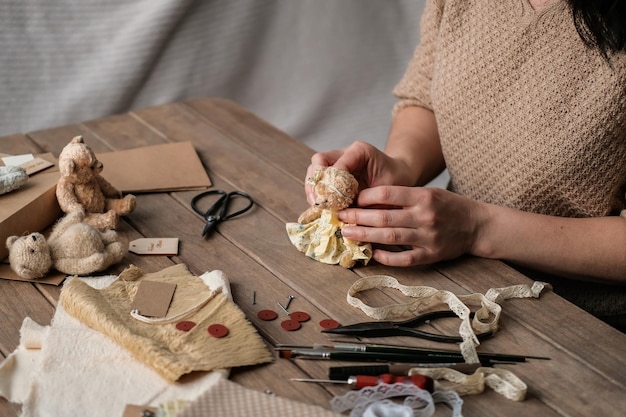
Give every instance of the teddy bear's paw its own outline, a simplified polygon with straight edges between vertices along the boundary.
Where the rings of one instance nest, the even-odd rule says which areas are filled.
[[[133,194],[128,194],[122,198],[116,199],[106,199],[106,210],[111,210],[115,212],[119,216],[123,216],[131,213],[135,209],[136,205],[136,198]]]
[[[119,214],[125,215],[130,213],[133,212],[136,207],[136,198],[133,194],[129,194],[125,196],[122,200],[124,203],[124,209],[122,213]]]
[[[29,177],[25,170],[21,167],[15,166],[0,166],[0,195],[4,194],[17,189],[26,183]]]
[[[305,211],[300,215],[297,222],[301,224],[307,224],[319,218],[320,218],[322,211],[323,210],[314,206],[311,206]]]
[[[348,251],[345,251],[341,256],[339,261],[339,265],[345,268],[350,269],[354,267],[356,263],[356,262],[353,258],[352,253]]]
[[[126,249],[124,245],[120,242],[113,242],[106,245],[105,250],[104,263],[107,267],[116,263],[122,260],[126,253]]]
[[[119,216],[114,210],[110,210],[104,213],[90,213],[85,216],[84,222],[92,226],[100,231],[104,231],[108,229],[116,229],[119,223]]]

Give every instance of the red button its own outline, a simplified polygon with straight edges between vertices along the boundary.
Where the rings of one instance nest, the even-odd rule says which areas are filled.
[[[197,324],[191,321],[182,321],[178,323],[177,322],[176,327],[177,329],[183,331],[189,331]]]
[[[285,330],[289,331],[293,331],[298,330],[301,326],[300,322],[292,319],[288,319],[290,320],[286,320],[281,323],[281,327]]]
[[[229,331],[228,328],[223,325],[219,324],[214,324],[208,327],[208,333],[212,336],[217,338],[221,338],[227,335],[228,335]]]
[[[330,319],[324,319],[319,322],[320,326],[325,329],[333,329],[339,327],[339,323],[337,321]]]
[[[269,310],[260,310],[257,315],[259,319],[266,321],[268,321],[275,320],[278,316],[278,315],[275,311]]]
[[[293,320],[300,322],[305,322],[309,320],[310,320],[310,316],[307,312],[297,311],[290,314],[290,318]]]

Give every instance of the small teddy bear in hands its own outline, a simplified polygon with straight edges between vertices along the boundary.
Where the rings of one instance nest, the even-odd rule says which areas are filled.
[[[299,216],[297,223],[287,223],[286,227],[289,238],[296,248],[310,257],[318,261],[329,264],[338,264],[345,268],[353,268],[358,260],[366,265],[371,258],[372,252],[370,243],[363,244],[346,238],[341,235],[341,230],[345,225],[336,217],[338,212],[351,205],[358,192],[358,182],[350,172],[333,167],[320,167],[315,172],[313,177],[306,180],[313,185],[315,197],[315,203]]]
[[[84,222],[93,226],[102,231],[116,228],[119,221],[119,216],[130,214],[136,206],[135,196],[131,194],[122,197],[122,193],[113,186],[100,175],[103,169],[103,165],[96,157],[90,147],[85,144],[82,136],[75,136],[69,144],[65,146],[59,156],[59,166],[61,177],[57,183],[56,194],[59,205],[65,214],[78,210],[85,213]]]
[[[84,215],[81,211],[74,211],[58,221],[47,240],[41,233],[34,233],[24,236],[11,236],[7,238],[6,245],[9,250],[9,260],[11,268],[22,278],[33,279],[44,277],[49,271],[53,267],[60,272],[70,275],[85,275],[104,270],[110,266],[122,260],[127,251],[126,245],[119,240],[117,234],[113,229],[102,232],[91,226],[82,222]]]

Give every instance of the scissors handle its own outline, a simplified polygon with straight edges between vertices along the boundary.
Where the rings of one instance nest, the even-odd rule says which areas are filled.
[[[222,190],[211,190],[195,195],[191,201],[191,205],[194,211],[205,218],[205,225],[203,229],[202,236],[207,236],[215,230],[218,223],[237,216],[244,213],[250,209],[254,203],[252,197],[244,192],[238,191],[227,192]],[[238,196],[248,199],[248,205],[244,208],[233,213],[227,214],[228,207],[231,199]],[[213,195],[215,194],[220,196],[210,208],[205,211],[200,210],[197,204],[199,200],[208,195]]]
[[[227,220],[231,218],[235,217],[246,212],[251,208],[254,203],[254,201],[250,195],[246,193],[239,191],[233,191],[228,193],[220,211],[220,216],[222,220]],[[233,213],[227,215],[223,215],[226,213],[227,207],[230,201],[233,196],[239,196],[248,199],[248,205],[242,209]]]

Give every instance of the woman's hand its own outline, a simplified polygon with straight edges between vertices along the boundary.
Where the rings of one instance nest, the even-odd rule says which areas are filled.
[[[372,145],[361,141],[357,141],[346,148],[324,152],[314,154],[307,170],[306,178],[312,177],[316,169],[321,166],[331,166],[351,172],[358,181],[361,189],[382,185],[412,185],[413,182],[410,171],[404,162],[390,157]],[[305,179],[305,190],[309,204],[314,203],[313,188]]]
[[[471,253],[482,221],[487,212],[480,203],[439,188],[405,187],[401,186],[380,186],[362,190],[357,199],[357,208],[349,208],[339,212],[339,219],[346,223],[357,225],[343,227],[342,235],[352,240],[390,245],[410,246],[411,249],[399,252],[393,252],[381,249],[375,249],[372,258],[383,264],[391,266],[409,266],[427,264],[458,257],[466,253]],[[382,207],[388,207],[384,209],[367,207]]]

